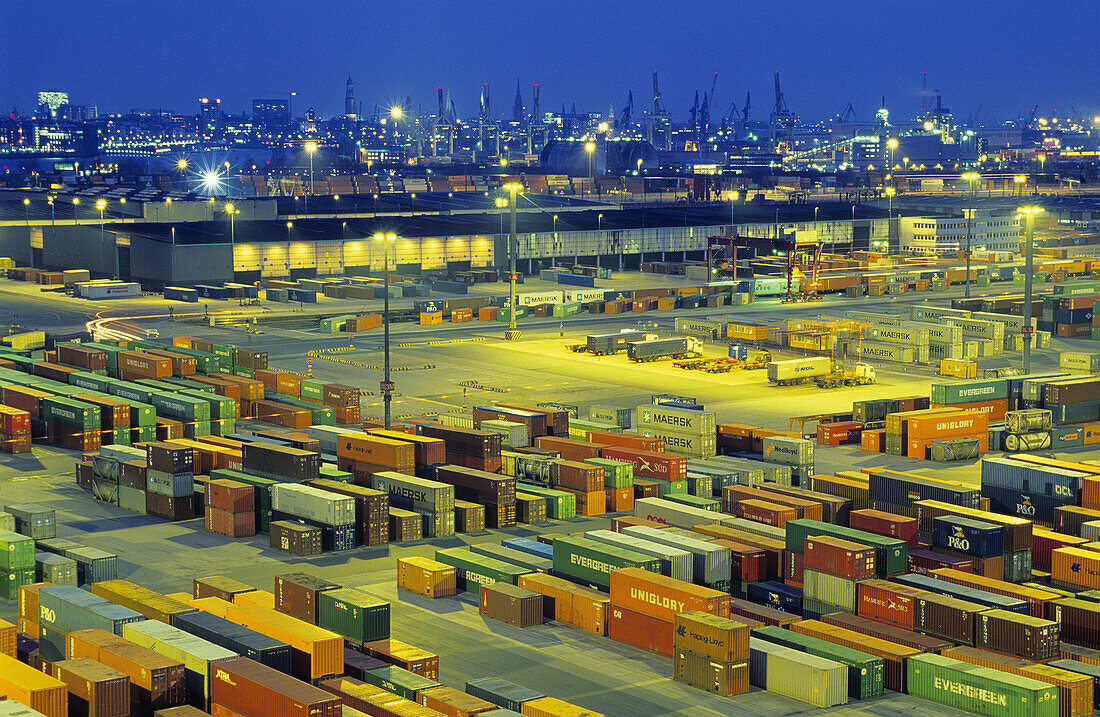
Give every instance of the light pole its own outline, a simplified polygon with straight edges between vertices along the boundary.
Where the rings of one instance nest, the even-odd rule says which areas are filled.
[[[592,163],[592,157],[596,147],[595,142],[587,142],[584,147],[588,160],[588,176],[590,180],[593,178]]]
[[[72,202],[74,209],[73,217],[75,226],[77,219],[77,208],[80,202],[80,197],[73,197]]]
[[[55,206],[55,197],[52,195],[48,195],[47,200],[51,210],[51,242],[56,242],[56,229]]]
[[[890,240],[892,233],[892,201],[893,197],[896,193],[896,189],[893,187],[887,187],[886,192],[888,199],[888,218],[886,244],[886,253],[889,254]]]
[[[25,213],[25,222],[29,230],[29,212],[30,198],[23,198],[23,202]]]
[[[384,368],[383,378],[379,386],[383,394],[384,404],[384,428],[389,431],[391,424],[391,404],[394,385],[390,378],[390,324],[389,305],[388,242],[396,242],[396,235],[392,233],[384,235],[380,233],[375,235],[375,239],[383,241],[384,261]]]
[[[507,183],[502,187],[509,191],[510,217],[509,254],[510,284],[510,294],[509,327],[505,334],[506,340],[514,341],[519,340],[520,336],[516,322],[517,317],[516,294],[516,253],[518,248],[516,228],[517,216],[517,192],[523,189],[523,185],[516,183]]]
[[[730,231],[731,236],[734,232],[734,226],[735,218],[734,214],[735,210],[735,203],[739,197],[739,191],[727,191],[726,196],[730,203],[730,222],[731,226]]]
[[[309,157],[310,176],[309,191],[306,197],[305,204],[306,213],[308,214],[308,199],[314,192],[313,157],[318,148],[317,143],[312,141],[305,144],[304,148]]]
[[[104,243],[104,213],[108,202],[104,199],[98,199],[95,206],[99,210],[100,216],[100,243],[102,247]],[[115,265],[114,279],[120,279],[120,264],[118,254],[117,242],[113,250]]]
[[[1025,295],[1023,309],[1023,326],[1022,331],[1024,336],[1023,359],[1023,371],[1025,375],[1030,373],[1031,351],[1034,328],[1032,324],[1032,304],[1033,300],[1032,287],[1033,260],[1034,222],[1035,215],[1044,211],[1042,207],[1032,206],[1021,207],[1018,211],[1024,215],[1026,224],[1025,253]]]
[[[1020,185],[1024,184],[1027,180],[1026,176],[1022,175],[1014,175],[1013,181],[1015,185],[1014,190],[1014,195],[1018,195],[1022,196],[1024,189]]]
[[[232,203],[226,203],[225,210],[229,216],[231,223],[231,246],[235,246],[235,222],[234,224],[235,214],[239,213],[239,209],[237,211]]]
[[[971,244],[972,238],[974,181],[981,179],[979,174],[972,172],[962,174],[962,178],[966,180],[968,184],[968,201],[967,222],[966,245],[966,275],[965,298],[970,298],[971,294]]]
[[[887,140],[886,144],[890,154],[890,170],[892,173],[894,166],[894,152],[898,145],[898,139],[892,137]]]

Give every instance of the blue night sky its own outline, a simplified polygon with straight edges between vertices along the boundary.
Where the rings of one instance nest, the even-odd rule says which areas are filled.
[[[77,104],[96,102],[102,112],[161,108],[194,113],[199,96],[221,97],[228,112],[240,113],[254,97],[277,97],[295,89],[295,114],[312,105],[323,118],[343,111],[344,81],[350,72],[365,113],[409,95],[427,111],[435,109],[435,87],[446,87],[464,118],[476,114],[481,83],[491,82],[494,115],[511,114],[517,78],[529,108],[531,82],[540,82],[544,111],[575,103],[579,112],[621,109],[632,88],[638,117],[650,101],[650,72],[657,68],[666,107],[678,121],[685,121],[695,90],[709,91],[714,71],[719,71],[715,116],[752,91],[753,118],[765,120],[773,102],[772,73],[779,69],[788,106],[809,120],[839,113],[851,102],[860,120],[869,120],[884,95],[895,119],[905,119],[920,109],[920,72],[927,69],[929,90],[940,89],[946,105],[963,121],[981,106],[980,122],[1017,117],[1038,103],[1041,114],[1100,113],[1100,1],[930,1],[916,3],[827,0],[820,2],[655,2],[485,0],[481,2],[301,0],[148,1],[7,0],[0,30],[0,108],[30,113],[39,89],[65,89]]]

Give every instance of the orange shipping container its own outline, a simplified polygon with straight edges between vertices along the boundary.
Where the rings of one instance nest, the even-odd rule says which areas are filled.
[[[340,434],[337,443],[337,457],[380,466],[387,466],[398,471],[412,472],[415,466],[414,445],[410,442],[361,433]]]
[[[785,527],[787,522],[798,518],[797,512],[795,508],[781,505],[763,500],[755,499],[738,500],[737,507],[737,516],[746,519],[778,527]]]
[[[1008,398],[990,401],[978,402],[958,405],[930,404],[930,409],[949,408],[960,410],[966,412],[979,412],[987,415],[989,423],[1003,422],[1006,413],[1010,408]]]
[[[725,618],[730,616],[730,595],[722,592],[637,568],[624,568],[611,571],[610,586],[610,597],[613,604],[622,608],[671,623],[677,613],[699,611]]]
[[[448,597],[456,595],[456,568],[427,558],[415,557],[399,558],[397,566],[397,581],[398,587],[432,598]]]
[[[296,374],[282,373],[276,374],[276,392],[300,397],[302,377]]]
[[[607,496],[607,491],[605,490],[586,492],[579,491],[567,488],[560,487],[557,489],[571,494],[575,496],[576,504],[576,511],[578,515],[593,516],[602,515],[606,512]]]
[[[861,451],[881,453],[885,451],[885,429],[876,429],[874,430],[864,430],[861,434]]]
[[[1100,589],[1100,552],[1069,547],[1054,549],[1051,553],[1051,580],[1058,582],[1079,586],[1086,589]]]
[[[419,321],[420,325],[436,325],[442,323],[443,313],[441,312],[435,312],[425,313],[423,312],[419,314]]]
[[[168,358],[155,356],[150,354],[136,351],[124,351],[117,354],[119,377],[128,376],[153,379],[169,377],[173,375],[172,361]]]
[[[257,605],[269,608],[275,610],[275,596],[272,592],[259,590],[254,590],[245,593],[241,593],[234,596],[233,603],[239,605]]]
[[[913,415],[908,419],[908,437],[911,442],[915,440],[936,440],[954,437],[971,436],[976,436],[983,433],[988,435],[989,416],[985,414],[956,409],[935,414]]]
[[[544,605],[544,616],[599,635],[607,635],[610,598],[605,594],[576,585],[566,580],[541,573],[528,573],[518,577],[519,586],[545,596]]]
[[[0,693],[17,702],[50,717],[67,717],[68,693],[65,683],[20,662],[16,658],[0,654]]]
[[[632,434],[618,433],[603,431],[588,431],[587,440],[593,443],[597,443],[609,446],[615,446],[645,451],[658,452],[664,452],[664,440],[660,438],[648,438]]]
[[[607,512],[624,512],[634,510],[634,494],[633,487],[627,487],[618,489],[606,489],[606,494],[607,498],[606,503]]]
[[[1024,600],[1028,603],[1030,615],[1034,617],[1045,618],[1047,604],[1062,597],[1057,593],[1015,584],[1006,581],[947,568],[931,570],[929,574],[936,578],[952,583],[1010,597]]]
[[[602,714],[552,697],[544,697],[526,701],[520,704],[520,713],[527,717],[606,717]]]

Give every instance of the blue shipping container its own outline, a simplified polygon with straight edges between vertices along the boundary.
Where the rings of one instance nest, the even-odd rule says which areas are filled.
[[[1090,307],[1086,309],[1066,310],[1059,310],[1056,315],[1057,324],[1071,324],[1090,323],[1093,316],[1093,311]]]
[[[604,301],[611,301],[623,299],[629,300],[633,300],[634,296],[634,291],[608,291],[604,293]]]
[[[502,540],[501,545],[507,547],[538,557],[553,560],[553,549],[551,545],[538,542],[529,538],[518,537]],[[518,485],[517,490],[523,491],[522,485]]]
[[[317,292],[298,289],[288,289],[288,299],[291,301],[296,301],[304,303],[317,303]]]
[[[990,607],[994,609],[1000,609],[1025,615],[1029,615],[1029,607],[1026,601],[956,584],[927,575],[910,573],[889,578],[893,582],[914,587],[938,594],[944,595]]]
[[[199,297],[197,289],[182,287],[165,287],[164,292],[164,298],[167,300],[172,300],[186,302],[197,302]]]
[[[1084,428],[1076,425],[1054,426],[1050,431],[1051,441],[1051,450],[1057,450],[1061,448],[1083,446],[1084,444]]]
[[[223,647],[286,674],[291,673],[291,649],[289,645],[243,626],[238,625],[211,613],[198,611],[172,616],[172,626],[219,646]]]
[[[1066,373],[1056,372],[1058,373],[1034,373],[1018,376],[1008,378],[1009,392],[1011,398],[1020,398],[1022,394],[1023,384],[1025,380],[1042,379],[1050,379],[1070,375]]]
[[[748,584],[747,596],[751,602],[797,615],[802,615],[802,604],[803,590],[779,582],[769,581]]]
[[[981,462],[981,482],[983,489],[987,486],[999,487],[1021,492],[1060,497],[1076,503],[1078,501],[1085,473],[1018,461],[1008,457],[998,457],[986,456]]]
[[[941,516],[933,520],[933,545],[984,559],[998,556],[1004,552],[1004,526],[959,516]]]
[[[1100,420],[1100,401],[1086,401],[1082,402],[1055,405],[1045,404],[1044,408],[1052,411],[1052,422],[1056,425],[1089,422]]]
[[[561,284],[585,287],[594,287],[595,278],[590,276],[563,273],[558,275],[557,282]]]
[[[1053,524],[1055,519],[1055,510],[1059,507],[1076,504],[1072,498],[1064,498],[1020,491],[994,486],[982,486],[982,496],[990,500],[990,508],[994,512],[1015,516],[1037,521]]]

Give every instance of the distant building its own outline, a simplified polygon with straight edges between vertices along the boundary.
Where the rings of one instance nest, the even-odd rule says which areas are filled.
[[[922,217],[900,217],[900,250],[920,254],[936,254],[966,250],[967,221],[964,208],[963,215],[948,218]],[[970,228],[971,238],[970,244],[972,251],[1004,251],[1019,252],[1021,239],[1021,221],[1013,214],[975,210]]]
[[[199,100],[200,104],[199,123],[200,132],[207,138],[213,138],[219,134],[222,126],[222,121],[221,100],[217,98],[213,99],[204,97]]]
[[[39,112],[45,117],[52,118],[56,118],[58,107],[69,104],[69,97],[67,92],[56,91],[40,91],[38,94],[38,100]]]
[[[345,104],[345,116],[348,118],[356,118],[356,108],[353,83],[351,76],[349,75],[346,83]]]
[[[284,127],[290,124],[290,113],[289,100],[283,99],[252,99],[252,118],[255,123],[266,128],[277,128]]]

